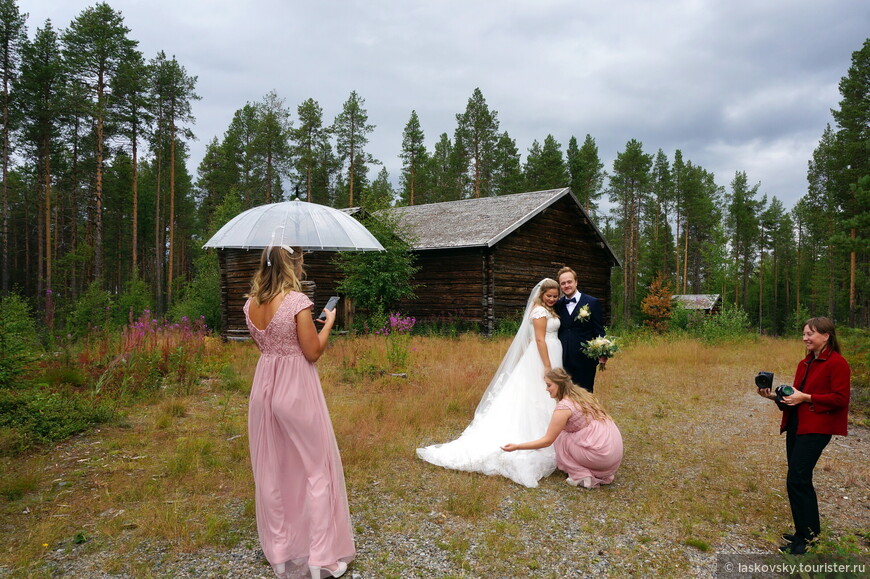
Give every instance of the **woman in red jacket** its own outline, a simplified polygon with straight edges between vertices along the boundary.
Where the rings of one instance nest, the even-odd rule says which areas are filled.
[[[783,412],[780,432],[786,432],[786,447],[788,468],[786,481],[789,500],[795,527],[795,534],[784,534],[783,538],[789,543],[780,547],[781,551],[797,555],[803,554],[820,533],[820,523],[818,503],[812,480],[813,470],[823,450],[833,435],[846,435],[850,389],[850,367],[841,354],[833,322],[824,316],[806,320],[803,329],[803,340],[807,349],[807,355],[798,365],[793,383],[794,393],[776,401]],[[758,392],[766,398],[777,400],[777,396],[768,389],[763,389]]]

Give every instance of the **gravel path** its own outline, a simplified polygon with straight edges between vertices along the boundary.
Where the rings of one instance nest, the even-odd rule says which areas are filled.
[[[645,577],[662,576],[653,569],[667,568],[668,559],[684,562],[671,576],[716,577],[716,553],[770,553],[769,549],[759,548],[759,540],[739,530],[729,534],[715,549],[706,552],[663,537],[658,524],[622,523],[618,520],[620,483],[592,492],[567,488],[558,472],[534,489],[517,489],[517,495],[508,495],[489,519],[488,531],[477,532],[473,521],[439,512],[437,505],[415,503],[415,489],[382,489],[378,480],[351,492],[350,501],[355,523],[358,557],[346,576],[356,578],[409,577]],[[190,578],[213,577],[268,578],[273,576],[260,550],[254,532],[249,532],[235,547],[180,554],[169,545],[145,540],[132,550],[130,570],[110,573],[103,570],[124,567],[115,560],[110,563],[110,549],[97,550],[90,544],[65,546],[47,554],[41,576],[95,578],[142,577]],[[870,430],[852,426],[850,437],[836,437],[825,453],[825,463],[816,473],[824,525],[834,529],[870,529],[870,500],[866,483],[857,496],[846,489],[856,490],[850,465],[870,465]],[[516,506],[527,493],[533,493],[546,517],[516,522]],[[489,560],[495,540],[500,552],[517,552],[514,563]],[[494,538],[491,521],[503,521],[503,527],[494,527],[501,534]],[[418,481],[422,487],[439,484],[439,479]],[[0,568],[0,577],[18,576]]]

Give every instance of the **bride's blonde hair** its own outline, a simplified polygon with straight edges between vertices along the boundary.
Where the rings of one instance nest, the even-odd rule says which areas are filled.
[[[591,420],[598,420],[602,421],[611,418],[596,397],[590,392],[574,384],[569,374],[562,368],[553,368],[545,374],[545,378],[554,383],[557,387],[557,400],[561,400],[567,398],[575,402],[579,410]]]
[[[560,288],[558,282],[550,278],[545,278],[540,282],[540,287],[538,292],[533,301],[535,305],[543,306],[554,318],[556,315],[554,309],[544,303],[542,297],[548,291],[552,289],[559,290]]]

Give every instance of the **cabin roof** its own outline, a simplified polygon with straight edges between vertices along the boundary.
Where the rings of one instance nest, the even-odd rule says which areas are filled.
[[[400,227],[408,232],[414,239],[413,250],[428,250],[454,248],[491,247],[562,198],[569,197],[584,217],[602,246],[612,256],[614,263],[620,263],[601,233],[593,223],[569,188],[548,190],[419,205],[390,208],[391,213],[397,217]]]
[[[704,310],[709,310],[713,308],[720,299],[720,294],[682,294],[680,295],[672,295],[671,297],[672,301],[681,304],[685,309]]]

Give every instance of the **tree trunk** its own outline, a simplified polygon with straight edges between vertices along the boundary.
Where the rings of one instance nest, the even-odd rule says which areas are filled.
[[[46,152],[45,158],[44,179],[45,203],[45,292],[46,299],[45,304],[45,321],[46,325],[49,329],[53,329],[53,319],[54,315],[52,293],[52,251],[51,218],[51,160],[49,152],[49,138],[47,134],[44,138],[44,145]]]
[[[132,140],[132,267],[134,279],[138,276],[138,157],[137,138],[135,129],[134,128]]]
[[[161,228],[161,199],[162,157],[158,148],[156,156],[157,171],[156,175],[155,208],[155,265],[154,278],[157,313],[162,316],[164,307],[163,278],[163,254]]]
[[[104,77],[101,71],[98,78],[96,137],[96,148],[95,203],[94,242],[94,271],[93,276],[95,280],[99,280],[103,273],[103,225],[102,221],[103,169],[103,125],[104,121],[103,112]]]
[[[168,220],[169,234],[169,251],[168,262],[167,285],[167,307],[171,305],[173,296],[172,292],[174,268],[175,245],[174,238],[175,226],[174,222],[175,200],[175,138],[176,128],[173,120],[170,125],[170,144],[169,177],[170,204]]]
[[[683,254],[683,288],[682,293],[685,294],[687,293],[687,284],[688,274],[687,270],[688,264],[689,230],[688,225],[688,219],[685,219],[683,227],[684,231],[685,243]]]
[[[856,253],[853,249],[850,253],[850,272],[849,295],[849,322],[850,326],[855,327],[857,323],[856,290],[856,276],[857,266]],[[850,229],[850,239],[851,237],[853,248],[856,240],[856,230],[854,227]]]

